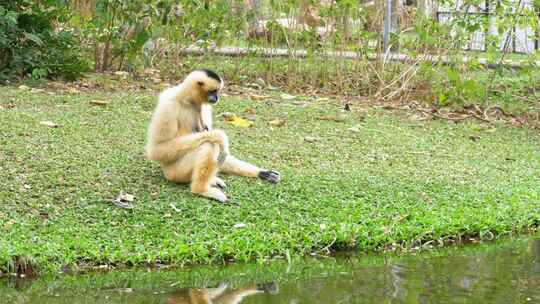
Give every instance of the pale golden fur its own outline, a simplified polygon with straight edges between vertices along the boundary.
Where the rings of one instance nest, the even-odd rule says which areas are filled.
[[[178,291],[169,296],[167,300],[167,304],[238,304],[242,302],[244,298],[255,294],[266,293],[275,294],[277,291],[277,285],[274,283],[267,283],[265,284],[252,284],[242,288],[227,290],[227,284],[221,284],[216,288],[194,288]]]
[[[223,192],[216,187],[225,188],[225,183],[216,176],[218,171],[251,177],[259,177],[271,182],[278,182],[280,178],[279,173],[262,169],[237,159],[230,155],[228,138],[224,131],[212,129],[212,106],[209,102],[209,95],[218,93],[223,87],[223,82],[210,77],[208,73],[202,70],[196,70],[189,74],[181,84],[163,91],[160,95],[148,129],[148,138],[146,148],[146,154],[149,159],[160,163],[166,178],[170,181],[184,183],[191,183],[191,192],[223,202],[228,200]]]

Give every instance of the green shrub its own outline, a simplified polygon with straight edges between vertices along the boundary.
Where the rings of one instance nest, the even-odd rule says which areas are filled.
[[[40,1],[18,0],[0,1],[0,81],[15,80],[30,77],[34,79],[49,78],[60,78],[72,80],[80,76],[88,67],[87,61],[80,56],[80,46],[75,36],[67,29],[61,27],[62,19],[68,17],[68,12],[62,1],[56,0]]]

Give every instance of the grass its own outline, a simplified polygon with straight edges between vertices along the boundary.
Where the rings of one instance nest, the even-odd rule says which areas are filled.
[[[116,265],[216,263],[230,260],[245,261],[280,255],[294,256],[353,247],[362,251],[399,247],[409,248],[429,243],[469,236],[488,238],[536,227],[540,219],[540,137],[537,131],[507,127],[503,125],[417,120],[415,115],[354,106],[344,122],[319,120],[319,116],[340,113],[338,102],[321,99],[258,102],[232,97],[224,98],[215,112],[255,112],[254,125],[246,129],[234,127],[217,118],[215,126],[226,130],[232,142],[232,153],[245,160],[281,171],[284,181],[276,185],[234,176],[224,177],[229,187],[227,193],[237,205],[223,205],[190,195],[187,186],[170,183],[164,180],[158,166],[145,160],[143,153],[146,129],[155,101],[154,92],[104,92],[68,94],[33,93],[12,87],[1,87],[0,94],[0,252],[0,271],[15,271],[14,258],[28,262],[39,272],[57,271],[63,266],[112,264]],[[136,195],[135,209],[126,210],[107,202],[122,192]],[[287,119],[285,126],[268,128],[268,122],[276,118]],[[107,107],[91,106],[88,102],[95,99],[111,101]],[[54,121],[59,128],[40,126],[39,121]],[[245,228],[233,228],[238,223],[246,224]],[[356,126],[359,132],[347,130]]]

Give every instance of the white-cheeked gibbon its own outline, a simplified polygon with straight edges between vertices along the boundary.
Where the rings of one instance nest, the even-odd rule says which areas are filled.
[[[182,183],[190,183],[191,191],[196,194],[223,202],[227,202],[227,197],[219,188],[223,189],[227,186],[217,175],[218,171],[249,177],[257,177],[272,183],[280,182],[280,175],[277,171],[263,169],[238,159],[229,154],[229,145],[228,138],[223,130],[212,129],[212,106],[218,102],[218,94],[223,87],[224,82],[215,72],[205,69],[193,70],[180,84],[164,91],[160,95],[149,126],[146,153],[148,159],[161,163],[165,178],[173,182]]]

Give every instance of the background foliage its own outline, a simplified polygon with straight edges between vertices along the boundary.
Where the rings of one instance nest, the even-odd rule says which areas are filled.
[[[81,76],[87,68],[87,61],[80,56],[80,46],[77,39],[70,30],[66,29],[62,24],[68,20],[69,12],[61,2],[52,0],[44,1],[13,0],[0,2],[0,81],[28,77],[36,79],[44,77],[61,77],[71,80]]]
[[[323,1],[293,0],[282,1],[272,0],[54,0],[40,1],[16,0],[0,5],[0,76],[3,80],[17,78],[77,78],[90,67],[95,71],[125,70],[140,76],[157,72],[161,78],[176,81],[193,67],[204,66],[216,69],[230,81],[244,83],[260,80],[288,91],[330,93],[353,96],[371,96],[377,100],[393,102],[411,101],[442,106],[464,106],[479,104],[487,108],[495,105],[539,112],[533,100],[538,96],[538,51],[525,54],[514,54],[510,52],[518,28],[529,28],[531,40],[539,37],[539,3],[521,0],[503,1],[466,0],[416,1],[394,1],[391,42],[392,50],[408,59],[393,61],[385,54],[381,44],[385,1],[366,2],[357,0]],[[249,48],[253,51],[225,61],[211,51],[220,47]],[[485,50],[480,52],[464,51],[480,31],[485,34]],[[454,16],[446,22],[438,21],[437,8],[443,7]],[[283,50],[280,56],[258,56],[254,49]],[[519,60],[521,70],[508,69],[505,63],[509,60]],[[186,48],[201,47],[202,56],[186,55]],[[301,59],[292,51],[306,51]],[[481,11],[486,5],[490,7],[489,16]],[[347,51],[350,58],[338,56]],[[512,95],[499,93],[512,90]]]

